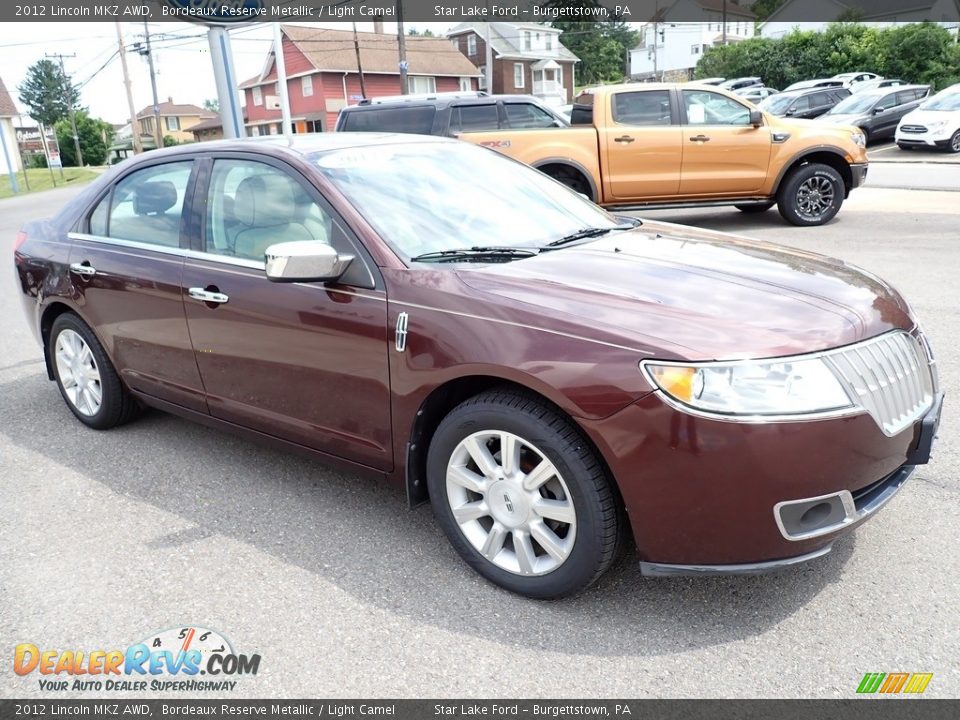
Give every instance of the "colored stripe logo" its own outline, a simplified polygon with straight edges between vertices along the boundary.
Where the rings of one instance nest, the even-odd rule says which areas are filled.
[[[934,673],[884,673],[866,673],[860,683],[856,692],[860,694],[873,694],[878,692],[882,694],[922,694],[930,683]]]

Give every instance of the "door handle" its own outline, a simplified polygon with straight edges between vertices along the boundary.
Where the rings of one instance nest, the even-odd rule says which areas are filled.
[[[208,289],[196,287],[188,289],[188,294],[191,298],[202,302],[218,304],[223,304],[229,302],[229,297],[215,289]]]
[[[624,135],[614,139],[615,142],[620,143],[632,143],[636,139],[629,135]]]
[[[705,142],[710,141],[711,138],[702,134],[688,138],[692,142]]]
[[[70,265],[70,271],[85,278],[93,277],[97,272],[95,268],[90,265],[88,261],[84,261],[83,263],[74,263]]]

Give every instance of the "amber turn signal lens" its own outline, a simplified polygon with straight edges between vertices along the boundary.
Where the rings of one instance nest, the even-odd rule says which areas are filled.
[[[693,387],[697,369],[692,367],[656,366],[649,369],[660,388],[673,397],[684,402],[689,402],[693,397]]]

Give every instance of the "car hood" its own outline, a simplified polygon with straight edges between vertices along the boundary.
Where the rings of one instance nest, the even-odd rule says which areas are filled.
[[[636,230],[612,233],[595,241],[550,252],[525,260],[460,270],[460,279],[474,289],[530,314],[523,320],[547,327],[560,323],[567,327],[575,326],[579,335],[617,341],[654,357],[700,360],[771,357],[817,351],[855,342],[895,328],[912,328],[908,307],[896,291],[876,277],[838,260],[757,241],[665,223],[646,222]]]
[[[953,123],[960,123],[960,111],[950,110],[941,111],[931,110],[917,109],[905,115],[900,122],[901,125],[910,124],[926,125],[931,123],[945,121]]]
[[[827,122],[836,125],[846,125],[853,126],[859,121],[863,120],[865,116],[860,113],[850,113],[836,114],[828,113],[817,119],[821,122]]]

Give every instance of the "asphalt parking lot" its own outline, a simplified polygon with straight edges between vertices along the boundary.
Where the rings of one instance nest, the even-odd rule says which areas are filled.
[[[837,256],[882,275],[903,291],[924,323],[938,357],[947,404],[933,463],[920,469],[891,505],[816,563],[763,577],[642,580],[630,554],[596,586],[576,599],[553,603],[527,601],[486,584],[458,559],[425,507],[407,512],[402,492],[157,412],[107,434],[88,430],[74,419],[43,372],[41,353],[23,319],[11,271],[0,272],[0,313],[4,329],[0,370],[0,644],[9,659],[15,644],[83,650],[122,648],[159,630],[193,624],[222,631],[237,651],[262,655],[259,675],[240,679],[232,697],[852,697],[865,672],[933,672],[926,696],[959,697],[960,554],[958,544],[960,421],[956,412],[960,358],[960,313],[951,292],[960,260],[960,193],[871,187],[869,181],[824,228],[791,228],[773,211],[750,217],[728,208],[648,215],[747,235]],[[25,218],[51,213],[74,192],[62,190],[0,203],[0,257],[9,258],[14,235]],[[0,697],[68,697],[39,691],[36,676],[20,679],[7,664],[0,673]]]

